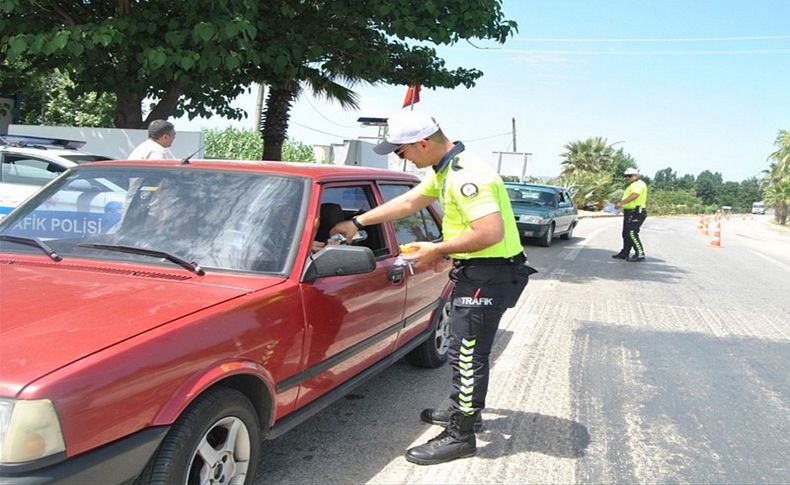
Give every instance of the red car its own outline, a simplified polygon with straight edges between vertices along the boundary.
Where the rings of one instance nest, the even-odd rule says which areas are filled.
[[[412,175],[375,169],[309,164],[207,161],[113,162],[83,164],[61,175],[0,222],[0,483],[122,483],[137,479],[143,483],[252,483],[262,440],[283,434],[404,355],[418,366],[438,367],[446,360],[449,334],[447,314],[449,260],[424,271],[399,264],[399,243],[441,238],[440,213],[435,205],[393,223],[367,227],[364,235],[350,245],[322,245],[333,225],[403,193],[418,182]]]

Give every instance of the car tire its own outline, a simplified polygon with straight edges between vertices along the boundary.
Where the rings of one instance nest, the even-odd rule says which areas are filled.
[[[435,322],[431,335],[428,339],[406,355],[406,358],[409,363],[417,367],[430,368],[436,368],[442,366],[447,360],[449,351],[450,331],[450,315],[451,301],[442,301],[441,306],[436,313]]]
[[[545,234],[540,240],[540,245],[546,247],[550,247],[553,241],[555,226],[553,222],[548,229]]]
[[[563,240],[567,240],[571,239],[576,225],[575,221],[574,223],[571,224],[571,225],[566,233],[559,237]]]
[[[172,426],[142,474],[135,483],[162,485],[204,483],[207,476],[213,476],[216,481],[211,483],[236,483],[253,484],[260,448],[260,429],[258,416],[249,399],[237,390],[218,386],[196,399],[184,412]]]

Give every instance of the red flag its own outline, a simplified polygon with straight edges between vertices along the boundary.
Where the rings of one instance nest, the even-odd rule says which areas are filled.
[[[414,86],[409,86],[403,103],[403,107],[410,106],[420,101],[420,95],[421,85],[412,85]]]

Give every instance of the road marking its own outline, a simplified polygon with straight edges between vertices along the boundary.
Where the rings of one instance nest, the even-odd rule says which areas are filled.
[[[790,271],[790,266],[787,265],[775,259],[765,255],[759,252],[749,249],[748,250],[749,252],[768,261],[781,268],[782,268],[786,271]]]
[[[582,249],[590,243],[601,231],[610,229],[607,227],[603,227],[597,229],[592,232],[587,236],[573,248],[569,249],[567,253],[562,258],[567,261],[572,261],[576,259],[580,253]]]

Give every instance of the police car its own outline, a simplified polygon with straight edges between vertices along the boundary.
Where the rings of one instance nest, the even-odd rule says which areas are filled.
[[[0,219],[10,212],[23,201],[69,168],[84,162],[110,159],[109,157],[78,151],[85,143],[84,141],[17,135],[0,135]]]

